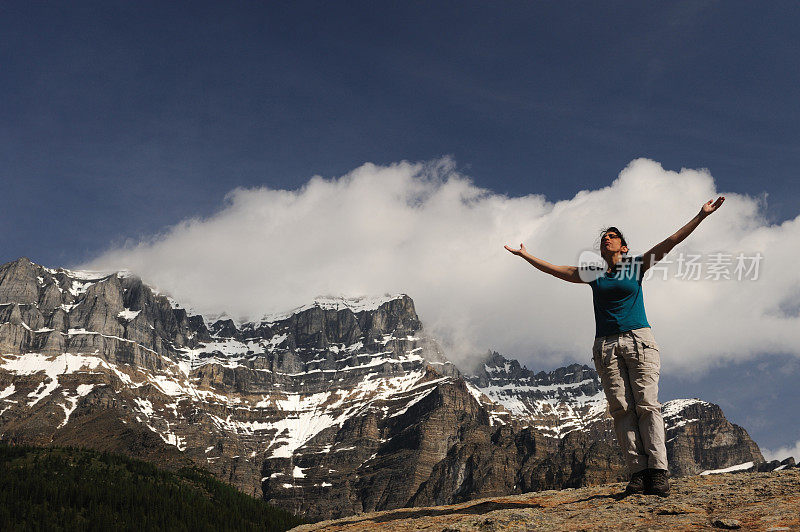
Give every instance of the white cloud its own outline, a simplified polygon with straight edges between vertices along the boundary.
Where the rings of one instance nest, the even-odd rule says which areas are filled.
[[[633,253],[642,253],[687,222],[706,200],[725,194],[725,205],[666,259],[685,253],[763,254],[758,281],[683,281],[668,273],[668,280],[652,279],[645,283],[646,311],[660,346],[664,370],[701,371],[726,360],[740,360],[765,352],[800,354],[800,269],[794,266],[800,258],[800,216],[777,226],[764,221],[765,201],[719,190],[706,170],[665,171],[657,162],[636,159],[606,188],[580,192],[570,199],[553,203],[540,195],[509,197],[476,187],[470,180],[454,171],[452,162],[446,159],[426,164],[400,163],[385,167],[366,164],[339,179],[313,178],[300,190],[236,189],[228,195],[222,210],[207,219],[189,219],[140,244],[110,250],[84,267],[94,269],[130,269],[199,312],[253,317],[294,308],[324,294],[358,295],[408,292],[427,328],[447,341],[453,360],[492,348],[536,367],[568,361],[588,362],[594,331],[590,287],[563,282],[541,273],[502,248],[524,242],[531,253],[556,264],[576,264],[580,252],[595,247],[602,226],[617,225],[625,234]]]
[[[761,449],[763,455],[766,461],[778,460],[781,461],[789,457],[793,457],[797,460],[800,460],[800,441],[797,441],[793,447],[782,447],[776,450]]]

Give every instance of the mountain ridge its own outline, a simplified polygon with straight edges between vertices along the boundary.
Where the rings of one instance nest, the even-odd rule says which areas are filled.
[[[94,278],[87,273],[48,269],[22,259],[0,266],[0,441],[37,444],[80,444],[172,463],[187,461],[206,467],[222,479],[296,513],[319,519],[387,508],[462,500],[490,495],[621,480],[625,470],[615,446],[598,378],[591,367],[575,364],[546,373],[535,373],[490,351],[485,365],[469,375],[459,370],[426,332],[408,295],[384,296],[354,303],[357,311],[336,298],[306,305],[279,320],[238,323],[231,319],[207,320],[176,306],[168,296],[159,294],[129,272]],[[744,430],[728,422],[717,405],[688,401],[675,408],[674,421],[667,429],[676,474],[691,474],[750,461],[763,462],[760,452]]]

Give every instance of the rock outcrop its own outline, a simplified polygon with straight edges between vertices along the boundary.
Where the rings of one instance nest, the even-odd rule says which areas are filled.
[[[622,496],[623,483],[564,490],[539,492],[513,496],[489,497],[455,505],[401,509],[363,514],[347,518],[296,527],[292,532],[311,532],[316,530],[363,531],[392,530],[396,532],[424,530],[433,532],[478,531],[513,531],[550,530],[571,531],[612,530],[719,530],[730,529],[779,531],[800,529],[800,468],[777,472],[689,476],[674,480],[671,495],[666,498],[642,495]]]

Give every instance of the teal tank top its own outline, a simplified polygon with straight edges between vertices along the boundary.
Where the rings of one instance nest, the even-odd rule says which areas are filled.
[[[614,272],[597,271],[595,279],[587,283],[592,287],[596,332],[596,338],[628,331],[644,327],[650,327],[646,317],[643,299],[642,282],[643,275],[642,266],[642,256],[631,258],[625,257],[617,264]]]

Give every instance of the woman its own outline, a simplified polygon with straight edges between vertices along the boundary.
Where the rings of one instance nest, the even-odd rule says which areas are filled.
[[[516,249],[505,246],[508,251],[523,258],[539,270],[569,282],[589,284],[592,288],[596,330],[593,352],[593,360],[605,392],[618,441],[625,456],[631,480],[626,488],[626,493],[641,493],[665,496],[669,494],[668,468],[661,406],[657,399],[660,362],[658,349],[645,314],[641,282],[645,272],[694,231],[703,219],[718,209],[724,201],[724,196],[714,201],[709,201],[703,205],[699,213],[675,233],[645,253],[632,259],[627,257],[628,247],[623,235],[615,226],[605,229],[601,238],[601,254],[607,265],[592,272],[573,266],[556,266],[529,254],[523,245]]]

